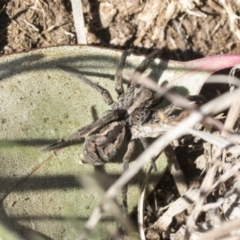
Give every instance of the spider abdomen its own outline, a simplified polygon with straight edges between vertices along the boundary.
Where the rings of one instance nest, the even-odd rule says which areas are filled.
[[[84,145],[83,157],[84,161],[93,165],[101,165],[107,162],[114,156],[115,156],[119,149],[120,149],[125,138],[126,132],[126,124],[123,120],[119,122],[113,122],[102,128],[98,134],[95,134],[88,137],[87,138]]]

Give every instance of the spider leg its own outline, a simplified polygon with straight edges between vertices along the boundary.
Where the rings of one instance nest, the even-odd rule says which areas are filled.
[[[140,140],[144,148],[145,151],[147,149],[149,145],[146,138],[140,138]],[[154,171],[157,172],[157,169],[155,161],[157,159],[153,158],[155,159],[151,159],[151,164]]]
[[[135,70],[133,74],[137,72],[142,74],[149,66],[152,61],[161,53],[161,50],[156,50],[154,51],[145,58]],[[134,90],[134,85],[130,82],[128,85],[127,92],[133,92]]]
[[[122,82],[123,78],[122,72],[126,61],[127,56],[131,54],[132,53],[132,49],[128,49],[124,51],[123,51],[122,55],[118,64],[117,69],[115,75],[115,91],[117,92],[118,96],[122,95],[124,92],[123,86]]]
[[[128,145],[127,152],[125,154],[123,158],[123,175],[125,172],[129,167],[129,162],[132,155],[135,149],[135,141],[133,140],[131,140]],[[127,207],[128,209],[127,202],[127,193],[128,187],[129,186],[125,185],[122,190],[123,207],[123,211],[125,216],[129,215],[128,214]]]
[[[84,76],[74,69],[70,68],[71,67],[66,67],[61,65],[59,68],[70,75],[78,78],[86,84],[88,85],[99,92],[102,96],[106,104],[110,106],[110,104],[111,106],[114,102],[111,95],[110,95],[109,91],[102,87],[96,83],[92,82],[91,80]]]
[[[91,133],[97,129],[103,127],[109,123],[117,120],[121,118],[126,115],[126,111],[124,110],[109,110],[99,119],[96,121],[80,129],[76,132],[50,145],[49,145],[43,149],[43,151],[47,151],[51,150],[58,149],[65,146],[84,138]]]
[[[161,50],[156,50],[154,51],[145,58],[141,63],[141,64],[135,69],[134,74],[135,72],[142,73],[148,68],[150,64],[161,52]]]

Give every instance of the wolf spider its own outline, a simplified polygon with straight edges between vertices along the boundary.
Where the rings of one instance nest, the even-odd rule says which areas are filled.
[[[124,92],[122,80],[122,71],[127,57],[130,53],[130,49],[123,52],[123,53],[119,62],[115,76],[115,89],[118,95],[118,101],[114,102],[109,92],[98,84],[93,82],[76,71],[76,70],[61,66],[61,69],[69,74],[79,78],[79,79],[99,92],[102,96],[106,104],[110,106],[111,110],[106,111],[101,118],[90,124],[82,128],[73,134],[58,141],[46,147],[45,150],[51,150],[58,149],[71,143],[79,140],[85,138],[83,154],[83,159],[88,163],[95,165],[100,165],[104,164],[113,158],[117,153],[121,147],[125,139],[129,139],[128,149],[123,158],[123,172],[128,168],[129,161],[135,146],[135,142],[131,139],[130,130],[132,126],[143,124],[149,120],[153,112],[152,108],[156,102],[154,99],[154,93],[150,90],[142,86],[137,89],[129,82],[126,92]],[[160,51],[156,50],[145,58],[135,71],[142,73],[146,70],[150,63],[152,61],[159,55]],[[140,139],[145,149],[147,147],[147,143],[146,139]]]

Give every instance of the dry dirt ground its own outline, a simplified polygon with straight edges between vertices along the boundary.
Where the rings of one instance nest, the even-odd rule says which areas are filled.
[[[88,44],[116,48],[126,48],[126,46],[134,46],[136,50],[145,53],[150,49],[155,48],[162,49],[162,56],[167,59],[184,60],[188,60],[221,53],[235,53],[239,52],[240,45],[239,41],[240,37],[240,33],[237,15],[240,10],[240,6],[239,1],[227,0],[223,1],[213,0],[183,0],[179,1],[171,0],[158,1],[150,0],[123,0],[119,1],[109,0],[104,0],[100,1],[94,0],[83,0],[83,9],[86,26]],[[52,0],[47,1],[39,0],[25,0],[21,1],[17,0],[2,0],[0,4],[0,50],[2,54],[26,51],[35,48],[60,45],[76,44],[76,39],[70,1]]]
[[[182,61],[190,60],[211,55],[226,53],[240,53],[240,23],[238,17],[240,13],[240,1],[234,0],[164,0],[160,1],[152,0],[88,0],[82,0],[87,36],[87,44],[92,45],[124,49],[129,46],[134,47],[136,52],[147,53],[155,48],[162,49],[162,57]],[[70,1],[64,0],[5,0],[0,2],[0,54],[28,51],[34,48],[63,45],[69,45],[77,43]],[[167,189],[162,188],[155,193],[160,199],[158,204],[163,206],[172,201],[176,190],[174,184],[168,185],[172,180],[170,174],[165,178]],[[146,226],[146,235],[148,239],[160,239],[160,233],[152,229],[151,225],[161,213],[154,214],[150,205],[145,214]],[[182,239],[176,235],[169,236],[185,222],[186,214],[181,214],[174,220],[175,226],[168,232],[162,233],[161,238]],[[198,169],[193,170],[185,164],[185,169],[190,168],[188,181],[194,181],[195,173],[200,173]],[[177,157],[189,150],[184,149],[177,149]],[[207,214],[199,221],[206,222],[210,218]],[[197,149],[192,154],[192,158],[197,158]],[[189,142],[194,139],[184,139]],[[211,201],[215,201],[213,195]]]

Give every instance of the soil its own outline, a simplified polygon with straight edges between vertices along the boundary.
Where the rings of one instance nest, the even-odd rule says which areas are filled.
[[[133,46],[137,52],[146,53],[151,49],[156,48],[162,49],[162,57],[172,59],[184,61],[221,53],[235,53],[239,52],[240,45],[239,41],[240,37],[238,21],[236,16],[240,10],[240,5],[238,1],[228,0],[228,4],[222,5],[216,0],[193,0],[183,1],[127,0],[120,1],[106,0],[99,1],[95,0],[88,1],[83,0],[82,3],[87,34],[87,44],[115,48],[120,48],[124,49],[128,46]],[[9,1],[5,0],[0,2],[0,50],[1,54],[26,51],[36,48],[51,46],[76,44],[77,43],[70,1],[62,0],[51,0],[47,1],[39,0],[13,0]]]
[[[124,0],[120,1],[108,0],[82,0],[83,11],[87,37],[87,44],[112,48],[124,49],[129,46],[133,47],[136,52],[145,54],[156,48],[162,49],[162,57],[168,59],[172,59],[180,61],[185,61],[222,53],[236,53],[240,52],[240,25],[237,16],[240,12],[240,2],[235,0],[227,0],[223,1],[213,0],[165,0],[161,1],[151,0]],[[0,54],[7,54],[28,51],[35,48],[54,46],[78,44],[76,36],[71,7],[71,2],[66,0],[51,0],[47,1],[43,0],[6,0],[0,2]],[[172,186],[166,189],[158,189],[155,194],[162,198],[160,205],[165,205],[171,201],[166,199],[166,195],[171,200],[174,192],[174,182],[170,185],[168,180],[164,179],[167,183],[163,186]],[[145,212],[146,225],[150,227],[146,231],[147,239],[160,239],[158,234],[151,228],[151,224],[156,220],[158,216],[153,214],[149,210]],[[185,154],[186,149],[177,148],[177,155]],[[176,219],[179,225],[186,220]],[[172,178],[168,172],[167,179]],[[191,168],[188,172],[193,173]],[[194,173],[193,178],[189,181],[194,181]],[[184,166],[185,170],[189,167]]]

